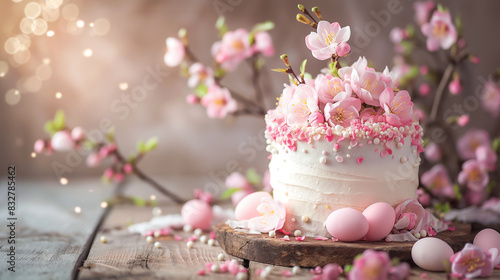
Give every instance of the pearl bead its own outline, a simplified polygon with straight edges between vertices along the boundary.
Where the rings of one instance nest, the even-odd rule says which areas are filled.
[[[187,248],[192,249],[194,246],[194,242],[192,241],[188,241],[186,244]]]
[[[148,236],[147,235],[146,240],[148,243],[153,243],[154,239],[153,236]]]
[[[155,248],[160,248],[161,247],[161,243],[159,242],[155,242],[154,245]]]
[[[219,256],[217,257],[219,261],[224,261],[225,259],[225,255],[221,253],[217,255]]]

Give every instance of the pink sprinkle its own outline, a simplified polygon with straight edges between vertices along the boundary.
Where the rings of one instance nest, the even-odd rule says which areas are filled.
[[[379,149],[377,148],[376,147],[375,152],[378,152]]]
[[[350,142],[350,144],[353,148],[354,147],[358,144],[358,142],[354,140]]]
[[[345,138],[342,136],[341,135],[337,141],[340,142],[344,140]]]
[[[152,230],[148,231],[145,233],[145,236],[153,236],[154,235],[154,231]]]
[[[190,236],[187,240],[186,238],[186,242],[192,241],[196,241],[197,240],[197,236],[195,235]]]
[[[357,159],[357,163],[360,164],[363,162],[364,158],[362,157],[358,157]]]
[[[288,270],[284,270],[283,272],[282,270],[282,276],[289,277],[291,277],[293,275],[292,272]]]
[[[368,144],[371,145],[373,143],[370,139],[370,141],[368,141]]]
[[[198,271],[197,274],[198,276],[202,276],[206,275],[206,271],[203,269],[202,269]]]
[[[215,234],[212,230],[210,233],[210,239],[214,239],[215,241],[216,237]]]
[[[322,236],[319,236],[314,239],[317,240],[326,241],[330,239]]]
[[[343,157],[339,156],[337,156],[336,159],[336,161],[340,163],[341,162],[343,162]]]
[[[363,147],[363,144],[361,143],[360,142],[358,146],[360,147]]]
[[[220,267],[220,272],[224,273],[228,271],[228,265],[224,263],[225,264],[221,264]]]
[[[388,155],[388,151],[387,150],[383,150],[380,154],[381,157],[386,157]]]
[[[314,269],[310,269],[311,273],[315,274],[316,275],[321,274],[322,272],[322,268],[320,266],[316,266]]]
[[[178,235],[174,235],[174,239],[178,241],[181,241],[182,239],[182,237]]]
[[[285,235],[289,235],[292,233],[288,232],[287,232],[283,229],[281,229],[277,230]]]
[[[211,270],[211,266],[214,264],[210,262],[206,262],[208,263],[205,263],[205,266],[207,270]]]
[[[422,273],[421,276],[421,278],[426,279],[427,278],[427,274],[426,273]]]
[[[163,235],[169,235],[171,232],[170,228],[162,228],[164,229],[160,229],[160,234]]]
[[[332,241],[337,242],[339,241],[339,239],[332,237]]]
[[[336,144],[335,142],[334,147],[336,150],[339,150],[340,146],[337,142]]]
[[[387,147],[387,151],[389,155],[392,155],[393,153],[392,149],[388,148]]]
[[[455,232],[455,226],[452,226],[448,228],[448,230],[453,232],[454,230]]]
[[[295,237],[295,240],[300,241],[304,241],[305,240],[305,236],[300,236],[302,237]]]
[[[242,267],[241,269],[240,267],[240,272],[245,273],[247,273],[247,269]]]
[[[263,269],[257,269],[256,272],[259,277],[261,276],[262,270]]]

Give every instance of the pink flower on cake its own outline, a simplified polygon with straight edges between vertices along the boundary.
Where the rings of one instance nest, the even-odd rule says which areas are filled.
[[[341,28],[338,22],[330,23],[326,21],[319,21],[317,28],[317,32],[312,32],[306,36],[305,40],[307,48],[312,51],[312,55],[319,60],[325,60],[330,58],[336,53],[336,49],[339,44],[343,42],[347,42],[349,40],[351,33],[349,26]]]
[[[374,71],[368,70],[364,71],[360,73],[356,69],[352,69],[351,76],[351,83],[352,89],[361,100],[366,104],[376,106],[380,106],[379,97],[384,90],[387,86],[383,79],[381,79],[381,74]]]
[[[420,203],[415,199],[407,199],[395,208],[396,216],[396,222],[394,228],[398,230],[407,230],[412,232],[419,232],[427,227],[429,223],[430,215],[428,211],[424,209]]]
[[[216,61],[216,62],[220,63],[223,68],[229,71],[233,71],[237,66],[240,62],[252,55],[252,48],[250,44],[248,31],[240,28],[234,31],[229,31],[225,33],[221,41],[215,43],[212,47],[212,54]]]
[[[293,97],[290,101],[287,108],[287,123],[290,125],[299,125],[306,126],[310,114],[313,112],[319,111],[318,102],[318,96],[315,90],[311,87],[307,85],[301,84],[296,89],[293,95]]]
[[[387,123],[396,126],[400,126],[410,122],[413,114],[413,103],[407,91],[402,90],[398,92],[395,97],[392,88],[386,88],[380,95],[380,106],[384,109]]]
[[[261,199],[261,203],[257,208],[257,210],[261,215],[248,220],[248,225],[250,229],[256,230],[262,232],[267,232],[274,231],[278,230],[282,228],[284,224],[286,215],[286,211],[284,205],[279,201],[274,200],[266,197]]]
[[[437,51],[440,47],[445,50],[450,48],[457,40],[457,33],[449,12],[441,11],[435,11],[432,16],[430,22],[423,24],[421,28],[422,33],[427,36],[427,49],[432,52]]]
[[[308,122],[309,122],[311,126],[316,127],[317,127],[325,121],[324,117],[322,113],[318,111],[315,111],[310,114],[308,118]]]
[[[295,93],[297,86],[293,85],[284,84],[284,88],[281,95],[278,100],[278,102],[276,110],[279,116],[280,115],[287,115],[288,109],[288,105],[292,99]]]
[[[388,279],[388,275],[390,270],[390,258],[386,252],[380,252],[373,250],[368,249],[364,251],[362,255],[355,258],[354,261],[353,266],[349,273],[348,278],[350,280],[383,280]]]
[[[423,25],[423,24],[428,22],[430,15],[431,11],[435,8],[435,3],[432,1],[426,1],[422,2],[416,2],[412,5],[415,11],[415,19],[419,25]]]
[[[166,52],[164,56],[164,61],[167,66],[171,67],[175,67],[179,65],[183,60],[185,55],[185,48],[183,44],[179,39],[171,37],[170,37],[166,39]]]
[[[435,195],[441,197],[448,197],[452,198],[455,196],[454,189],[447,171],[446,167],[442,164],[437,164],[427,171],[422,174],[420,182],[425,186]]]
[[[457,144],[457,149],[459,154],[461,158],[465,160],[473,158],[476,156],[476,149],[481,146],[490,146],[490,141],[488,132],[484,130],[476,129],[470,129],[463,135],[458,139]]]
[[[490,146],[486,145],[481,145],[483,146],[478,147],[475,152],[477,161],[481,163],[482,164],[484,164],[489,171],[493,171],[495,168],[495,164],[497,160],[497,155],[494,150]]]
[[[334,103],[330,103],[326,104],[324,111],[325,111],[325,117],[328,122],[333,126],[340,125],[345,127],[350,125],[351,120],[358,119],[359,117],[359,111],[361,107],[361,101],[358,99],[350,97],[346,97],[346,98],[338,102]]]
[[[491,275],[494,268],[500,263],[500,259],[498,256],[498,249],[494,248],[490,249],[488,252],[484,252],[481,248],[470,243],[467,243],[463,249],[459,252],[452,255],[450,259],[451,265],[451,270],[452,274],[462,277],[471,278],[482,277],[486,277]]]
[[[254,51],[262,53],[265,56],[270,56],[274,55],[275,50],[273,45],[272,38],[268,32],[258,32],[255,36],[255,43],[253,46]]]
[[[495,117],[499,117],[500,107],[500,86],[496,83],[489,79],[485,84],[482,92],[481,99],[482,105],[484,109]]]
[[[462,171],[458,174],[458,183],[465,185],[472,191],[481,191],[485,188],[489,181],[488,173],[485,166],[476,160],[474,158],[463,163],[462,167]]]
[[[68,151],[75,148],[75,144],[71,137],[70,132],[69,132],[65,130],[64,130],[56,132],[52,137],[51,140],[51,147],[56,151]]]
[[[198,62],[196,62],[189,67],[189,72],[188,87],[193,88],[200,84],[205,84],[206,86],[210,86],[214,84],[213,70],[208,67],[205,67],[202,63]]]
[[[346,91],[343,81],[339,78],[331,75],[323,75],[321,74],[316,77],[315,82],[315,90],[317,91],[320,102],[324,104],[331,102],[333,102],[336,95],[342,92]],[[346,83],[346,86],[350,89],[350,85]]]
[[[223,118],[227,116],[227,114],[237,111],[237,103],[232,97],[228,89],[226,88],[221,88],[216,85],[212,85],[214,86],[209,87],[208,92],[201,100],[201,104],[207,108],[207,115],[211,118]]]

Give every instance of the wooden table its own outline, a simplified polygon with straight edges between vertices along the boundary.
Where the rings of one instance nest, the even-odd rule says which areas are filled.
[[[2,223],[0,234],[0,279],[187,279],[235,279],[231,274],[221,274],[209,273],[204,276],[196,276],[197,272],[205,267],[205,263],[210,262],[216,263],[218,255],[222,253],[226,255],[226,259],[236,259],[239,263],[248,268],[248,279],[260,279],[256,271],[265,268],[265,264],[235,258],[227,254],[218,246],[211,246],[196,241],[193,249],[188,249],[184,241],[175,241],[172,237],[160,237],[161,248],[156,248],[139,235],[129,233],[126,224],[147,221],[152,218],[152,207],[141,207],[125,204],[103,208],[99,205],[114,194],[116,186],[104,186],[97,180],[72,180],[67,186],[61,186],[57,181],[24,181],[18,179],[16,194],[16,261],[15,272],[7,271],[9,264],[5,261],[9,252],[8,233]],[[164,214],[180,212],[180,207],[163,198],[147,186],[137,181],[133,180],[127,184],[126,194],[140,196],[147,198],[152,194],[158,196],[158,202]],[[202,186],[201,180],[177,178],[161,181],[174,189],[185,190],[182,194],[187,198],[191,196],[191,187]],[[282,270],[292,270],[288,267],[274,267],[271,274],[267,279],[283,279]],[[303,268],[293,279],[310,279],[314,276],[309,269]],[[7,210],[6,199],[2,199],[0,203],[1,220],[6,224],[6,216]],[[413,267],[410,279],[420,279],[424,271]],[[445,273],[426,273],[428,279],[446,279]],[[496,270],[490,279],[500,279],[500,271]],[[6,192],[6,181],[2,180],[0,189]],[[102,235],[107,237],[108,243],[99,242]],[[81,213],[74,212],[77,206],[81,208]]]

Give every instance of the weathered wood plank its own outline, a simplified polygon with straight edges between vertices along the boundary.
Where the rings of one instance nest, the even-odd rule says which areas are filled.
[[[2,256],[0,264],[0,279],[71,279],[75,264],[84,252],[87,241],[96,228],[99,221],[105,210],[100,207],[100,203],[110,197],[114,186],[104,186],[97,180],[74,180],[64,187],[54,180],[48,181],[27,181],[18,178],[16,186],[16,233],[15,246],[16,260],[15,273],[7,270],[9,264],[4,260],[10,246],[8,239],[9,233],[4,230],[6,218],[2,218],[2,229],[0,233],[0,255]],[[6,201],[2,199],[0,203],[1,217],[6,217],[7,211]],[[7,184],[4,180],[1,184],[2,193],[6,189]],[[75,213],[75,206],[81,207],[81,213]]]
[[[140,222],[150,220],[152,216],[152,207],[140,207],[129,205],[119,205],[112,208],[110,213],[104,222],[92,245],[90,253],[79,274],[79,279],[114,279],[118,277],[122,279],[189,279],[194,278],[199,270],[204,269],[207,262],[220,263],[217,259],[219,253],[224,253],[227,259],[236,259],[241,263],[243,261],[225,253],[219,246],[210,246],[196,241],[193,249],[188,249],[185,242],[177,241],[171,236],[157,238],[156,240],[161,242],[162,248],[155,248],[153,244],[146,242],[145,238],[128,232],[125,226],[128,221]],[[222,274],[208,273],[203,279],[235,279],[231,274]],[[180,213],[180,207],[171,205],[162,207],[163,213]],[[108,241],[105,245],[99,241],[100,235],[105,235]],[[180,231],[173,232],[185,238],[191,235]]]

